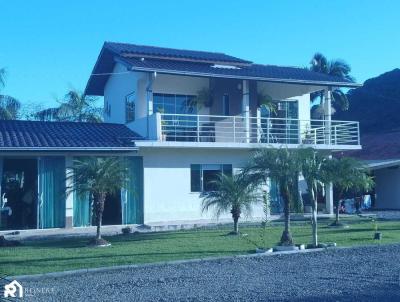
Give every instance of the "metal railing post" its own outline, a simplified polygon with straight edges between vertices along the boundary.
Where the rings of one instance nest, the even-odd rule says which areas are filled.
[[[233,116],[233,142],[236,142],[236,116]]]
[[[269,144],[269,138],[270,134],[269,136],[270,128],[270,120],[271,119],[267,118],[267,130],[266,128],[267,132],[266,130],[267,135],[266,133],[267,139],[267,144]]]
[[[200,142],[200,123],[199,118],[200,118],[198,114],[197,117],[197,142]]]
[[[334,128],[334,143],[336,146],[337,142],[337,126],[332,127]]]

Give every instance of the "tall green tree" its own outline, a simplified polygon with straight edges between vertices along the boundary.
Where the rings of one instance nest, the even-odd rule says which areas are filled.
[[[61,121],[84,122],[102,122],[102,109],[96,106],[97,98],[85,95],[77,90],[70,90],[65,96],[63,100],[59,101],[60,105],[57,107],[44,109],[36,113],[36,119],[46,121]]]
[[[294,244],[292,235],[290,229],[290,214],[291,206],[297,202],[298,190],[298,177],[301,170],[300,158],[298,154],[297,150],[290,150],[286,148],[272,149],[262,149],[255,152],[248,165],[244,170],[251,180],[265,182],[266,179],[269,179],[277,184],[283,201],[285,225],[282,234],[280,242],[281,245],[292,245]]]
[[[240,173],[230,176],[221,174],[215,182],[216,190],[209,192],[204,192],[202,195],[203,199],[202,204],[202,208],[203,212],[212,209],[215,213],[217,217],[224,213],[230,212],[231,213],[234,224],[233,234],[239,234],[239,220],[242,214],[247,215],[251,213],[252,207],[255,204],[261,202],[261,195],[256,185],[249,181],[244,174]]]
[[[374,185],[373,179],[368,175],[365,166],[359,161],[353,158],[347,157],[343,157],[341,158],[332,158],[327,161],[325,169],[326,177],[325,175],[326,181],[332,183],[337,196],[335,202],[336,212],[335,221],[332,225],[340,226],[339,218],[340,202],[345,196],[345,194],[357,192],[368,192]]]
[[[19,111],[21,107],[21,103],[16,99],[10,96],[0,94],[0,120],[8,120],[17,119],[18,117]],[[5,68],[0,68],[0,91],[5,85],[6,72]]]
[[[315,72],[322,73],[328,75],[337,77],[344,80],[353,82],[355,80],[351,75],[351,69],[350,65],[343,60],[328,60],[323,54],[319,53],[315,53],[313,57],[310,62],[310,70]],[[336,110],[340,110],[344,111],[348,110],[349,106],[349,102],[347,96],[341,89],[337,88],[332,91],[332,107]],[[312,108],[312,115],[315,117],[320,117],[321,113],[323,112],[322,105],[324,94],[323,90],[311,93],[311,102],[316,103]]]
[[[83,158],[75,159],[71,168],[67,175],[67,179],[71,185],[67,189],[68,193],[76,192],[78,195],[84,196],[88,194],[94,197],[94,212],[96,220],[97,229],[96,236],[94,243],[97,245],[104,245],[108,243],[105,240],[101,238],[101,229],[103,213],[107,194],[115,194],[125,187],[128,182],[128,174],[127,163],[118,157],[85,157]]]
[[[316,247],[318,246],[318,237],[317,204],[317,199],[318,193],[322,188],[323,184],[326,180],[326,170],[327,156],[319,151],[311,148],[306,148],[304,149],[299,149],[299,153],[301,165],[301,172],[307,185],[307,189],[312,203],[312,230],[313,246]]]

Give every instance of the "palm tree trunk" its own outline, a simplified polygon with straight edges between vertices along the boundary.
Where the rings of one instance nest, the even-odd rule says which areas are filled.
[[[99,194],[97,203],[95,204],[97,205],[96,209],[97,227],[96,234],[96,238],[97,240],[101,239],[101,232],[102,216],[103,214],[105,201],[106,197],[106,193],[103,192]]]
[[[335,220],[335,224],[338,225],[339,223],[339,217],[340,205],[340,201],[342,200],[338,199],[336,202],[336,207]]]
[[[318,242],[317,225],[317,204],[316,191],[315,186],[311,186],[310,192],[311,196],[312,206],[312,230],[313,242],[313,246],[316,247],[318,246]]]
[[[293,245],[293,240],[290,231],[290,202],[289,189],[287,185],[285,185],[284,187],[283,185],[282,195],[284,202],[284,211],[285,225],[284,230],[282,234],[280,243],[283,245]]]
[[[240,217],[233,217],[234,223],[234,233],[239,234],[238,222],[239,218]]]
[[[339,217],[340,205],[342,197],[342,196],[341,192],[339,195],[338,193],[338,197],[336,203],[335,202],[336,206],[335,221],[335,223],[333,224],[338,225],[339,223]]]

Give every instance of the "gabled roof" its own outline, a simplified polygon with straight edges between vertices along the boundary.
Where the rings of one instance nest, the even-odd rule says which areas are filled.
[[[105,42],[86,87],[85,93],[89,95],[104,95],[104,87],[117,61],[127,66],[127,71],[140,71],[182,75],[210,77],[216,77],[255,80],[274,82],[302,84],[324,86],[351,87],[357,87],[361,85],[337,77],[311,71],[305,68],[254,64],[248,61],[221,53],[206,52],[166,48],[119,43]]]
[[[140,136],[122,124],[100,123],[66,122],[19,121],[15,120],[0,120],[0,151],[11,151],[15,150],[22,151],[60,151],[64,150],[79,151],[123,151],[136,150],[134,140],[142,139]]]

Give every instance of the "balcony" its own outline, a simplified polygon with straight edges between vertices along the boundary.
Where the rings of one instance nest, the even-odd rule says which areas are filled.
[[[158,141],[167,142],[187,142],[198,143],[243,144],[280,145],[300,145],[323,146],[327,148],[338,146],[341,149],[358,149],[360,144],[359,139],[359,123],[351,121],[342,121],[306,120],[274,118],[250,117],[246,119],[244,116],[197,115],[183,114],[164,114],[156,113],[157,133],[156,137]]]

